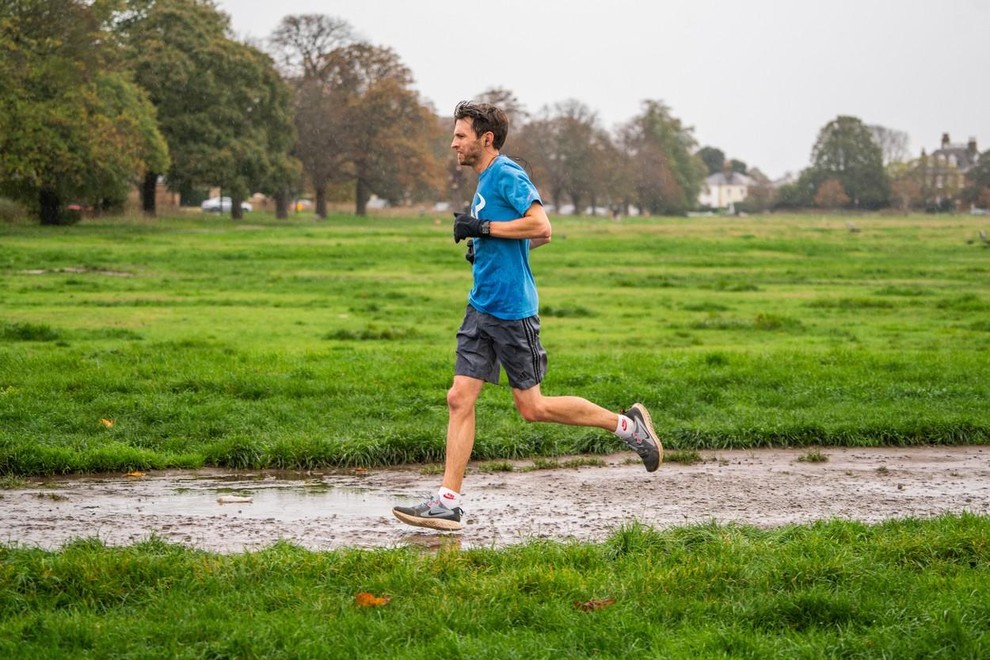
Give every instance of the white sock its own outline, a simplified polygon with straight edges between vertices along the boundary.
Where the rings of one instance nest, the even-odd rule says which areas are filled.
[[[441,487],[438,491],[437,496],[442,503],[450,509],[461,507],[461,497],[459,493],[445,487]]]
[[[632,438],[635,427],[634,421],[625,415],[619,415],[617,426],[615,433],[621,440],[628,440]]]

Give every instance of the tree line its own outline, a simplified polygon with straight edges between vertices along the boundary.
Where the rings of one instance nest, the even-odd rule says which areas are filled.
[[[228,17],[209,0],[1,0],[0,11],[0,194],[29,206],[44,224],[64,223],[68,204],[82,204],[99,210],[120,207],[133,187],[139,188],[144,213],[155,215],[155,190],[161,178],[185,200],[212,186],[232,198],[232,215],[240,217],[241,201],[257,191],[274,198],[277,216],[286,218],[291,200],[305,191],[313,194],[317,216],[325,217],[330,200],[350,200],[362,216],[373,194],[397,204],[443,200],[462,207],[473,189],[472,174],[458,168],[448,149],[451,121],[447,113],[438,113],[414,90],[412,73],[393,50],[358,40],[347,22],[324,15],[285,16],[262,49],[233,39]],[[822,129],[813,148],[811,165],[793,182],[777,187],[758,171],[712,147],[699,147],[692,131],[660,100],[644,100],[640,114],[614,129],[604,129],[594,111],[578,100],[566,100],[530,114],[509,89],[488,89],[475,97],[505,107],[513,127],[505,151],[529,168],[548,201],[558,206],[678,216],[696,208],[707,175],[724,169],[748,174],[753,179],[747,204],[754,210],[816,206],[839,208],[925,207],[937,192],[925,182],[931,169],[896,155],[904,135],[842,115]],[[953,193],[974,203],[990,199],[990,159],[985,154],[971,177]]]

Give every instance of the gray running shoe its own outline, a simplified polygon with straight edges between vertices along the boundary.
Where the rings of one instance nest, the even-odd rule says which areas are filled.
[[[450,509],[435,496],[421,504],[411,507],[394,507],[391,512],[401,521],[410,525],[448,531],[455,531],[463,529],[463,525],[460,521],[464,511],[458,507]]]
[[[630,448],[636,452],[643,461],[647,471],[652,472],[657,470],[663,456],[663,447],[653,427],[649,411],[640,403],[635,403],[630,409],[625,412],[626,416],[633,420],[635,426],[632,439],[626,441]]]

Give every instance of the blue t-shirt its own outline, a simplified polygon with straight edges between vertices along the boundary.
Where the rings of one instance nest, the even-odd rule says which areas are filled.
[[[489,237],[474,238],[475,260],[473,268],[474,284],[469,296],[469,303],[477,310],[504,320],[516,320],[535,316],[538,312],[538,294],[529,263],[530,240],[526,239],[509,239]],[[538,191],[523,168],[507,157],[500,155],[480,174],[471,210],[473,216],[493,223],[521,218],[534,202],[542,202]]]

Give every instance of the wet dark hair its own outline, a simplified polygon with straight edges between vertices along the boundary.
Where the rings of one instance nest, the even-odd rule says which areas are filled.
[[[476,135],[480,136],[489,131],[493,133],[493,145],[495,149],[500,150],[505,142],[508,133],[509,123],[508,117],[505,112],[496,106],[488,103],[478,103],[471,101],[462,101],[455,106],[454,120],[470,119]]]

